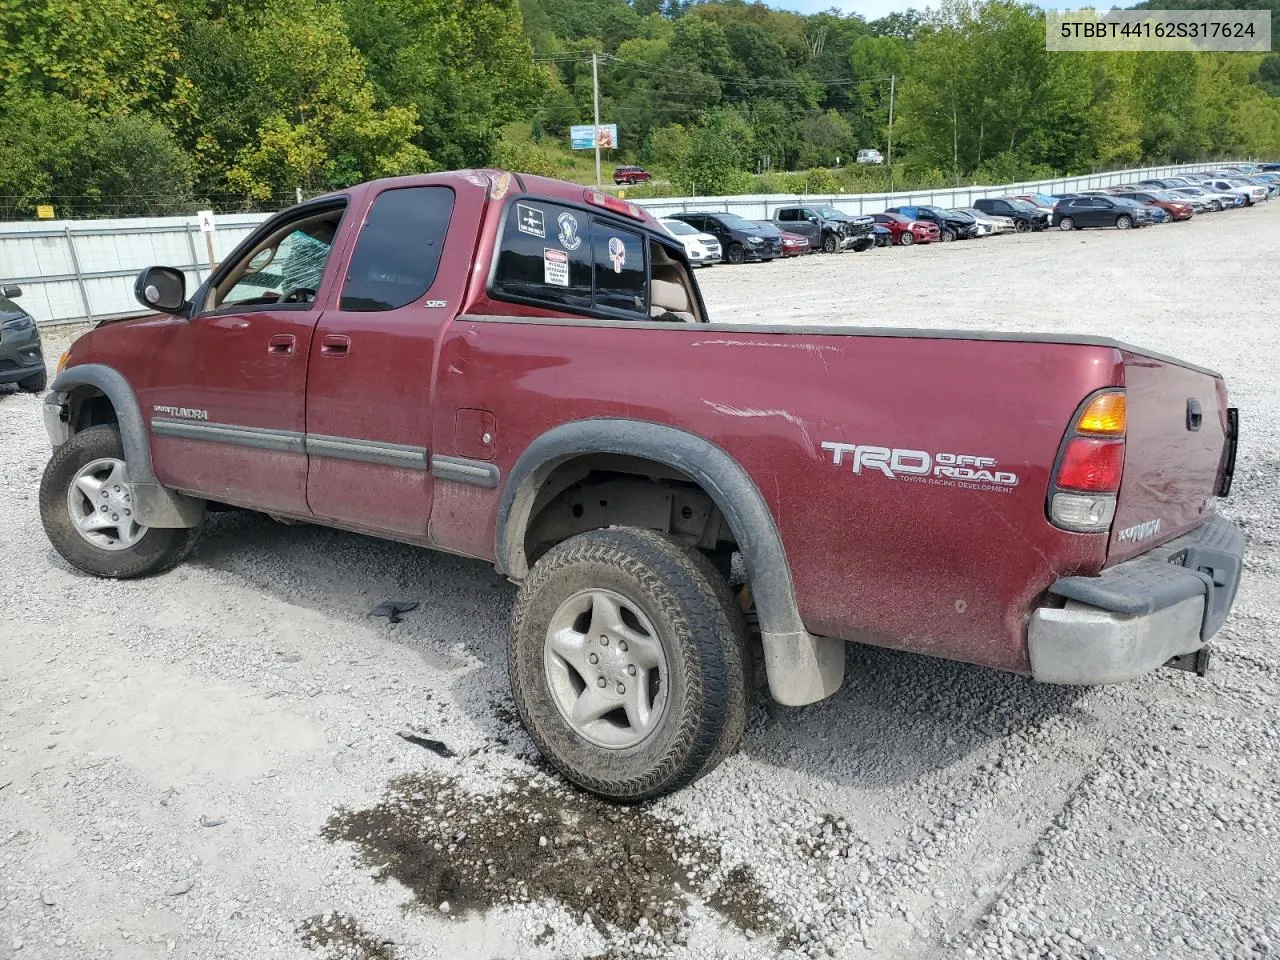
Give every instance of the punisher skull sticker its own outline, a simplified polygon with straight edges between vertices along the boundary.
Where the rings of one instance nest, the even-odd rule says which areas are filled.
[[[620,274],[625,263],[626,259],[626,252],[624,243],[620,238],[615,236],[610,238],[608,244],[608,253],[615,273]]]

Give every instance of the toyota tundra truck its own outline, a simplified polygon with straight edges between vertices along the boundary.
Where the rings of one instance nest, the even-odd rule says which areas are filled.
[[[506,651],[517,712],[540,750],[574,784],[620,802],[659,797],[710,771],[737,746],[747,714],[757,650],[775,700],[799,706],[833,695],[845,680],[845,645],[855,641],[979,664],[1062,685],[1125,682],[1166,664],[1203,671],[1208,642],[1227,617],[1240,579],[1243,536],[1214,510],[1232,483],[1238,422],[1218,373],[1103,337],[712,322],[681,245],[636,204],[551,179],[481,170],[380,180],[305,202],[268,219],[192,291],[182,270],[153,266],[137,277],[135,292],[148,315],[99,323],[61,359],[43,410],[54,450],[38,491],[43,528],[69,564],[102,578],[161,574],[189,555],[210,509],[243,508],[484,560],[518,585]]]

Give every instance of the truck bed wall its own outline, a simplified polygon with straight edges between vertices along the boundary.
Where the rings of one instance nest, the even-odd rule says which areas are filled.
[[[678,426],[720,446],[747,470],[768,503],[792,568],[801,615],[809,631],[1023,672],[1027,670],[1024,619],[1049,584],[1063,575],[1095,573],[1105,563],[1107,535],[1077,535],[1056,529],[1044,518],[1047,478],[1066,427],[1080,400],[1098,387],[1123,384],[1122,356],[1114,347],[1075,343],[771,333],[691,325],[637,326],[620,323],[566,323],[463,316],[450,325],[441,346],[435,408],[436,452],[448,454],[458,408],[486,408],[496,416],[494,460],[504,476],[533,439],[567,420],[617,416]],[[442,547],[491,558],[500,491],[441,482],[432,523],[432,536]],[[1015,487],[897,471],[893,479],[872,465],[855,474],[851,449],[838,467],[826,442],[914,451],[993,458],[989,470],[1017,474]],[[922,463],[907,455],[900,460],[907,470]]]

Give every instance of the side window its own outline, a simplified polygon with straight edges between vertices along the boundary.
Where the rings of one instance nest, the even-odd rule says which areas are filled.
[[[800,213],[800,219],[804,220],[808,220],[817,216],[815,211],[808,209],[803,209]]]
[[[646,315],[646,270],[644,244],[640,235],[616,228],[613,224],[597,219],[592,228],[592,243],[594,254],[595,280],[594,307],[619,310]]]
[[[591,308],[593,269],[588,217],[585,213],[533,200],[516,200],[509,207],[493,283],[495,294],[539,300],[583,311]]]
[[[797,211],[793,208],[783,208],[779,213],[778,218],[780,222],[795,222]]]
[[[210,289],[204,306],[206,310],[245,306],[309,308],[318,292],[343,212],[330,209],[283,225],[260,241],[229,268],[218,284]]]
[[[351,257],[340,301],[340,309],[351,311],[383,311],[405,306],[423,296],[434,283],[454,204],[454,190],[443,185],[388,190],[379,195],[371,206]]]

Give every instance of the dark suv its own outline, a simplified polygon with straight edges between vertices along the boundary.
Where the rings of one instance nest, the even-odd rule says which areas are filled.
[[[773,222],[779,229],[805,236],[809,241],[812,249],[830,253],[840,252],[850,248],[856,251],[862,251],[874,245],[874,221],[872,217],[850,215],[831,206],[815,204],[810,206],[781,207],[774,211]]]
[[[39,332],[32,317],[13,301],[22,294],[21,288],[15,285],[5,285],[0,290],[0,384],[16,383],[21,390],[41,393],[46,387],[46,371]]]
[[[1024,232],[1046,229],[1049,225],[1049,216],[1031,204],[1021,200],[1004,198],[983,198],[974,201],[974,207],[984,213],[1008,217],[1014,221],[1016,232]]]
[[[890,208],[885,212],[898,213],[911,219],[934,223],[939,227],[941,241],[949,241],[974,238],[979,235],[979,227],[975,220],[935,206],[906,206]]]
[[[624,166],[615,168],[613,175],[615,185],[631,185],[648,182],[652,179],[652,175],[642,167],[636,166]]]
[[[1115,227],[1122,230],[1145,225],[1151,221],[1149,215],[1144,216],[1139,204],[1118,197],[1085,194],[1061,198],[1054,209],[1054,219],[1059,229],[1066,231],[1087,227]]]
[[[735,214],[725,213],[677,213],[669,217],[686,223],[705,233],[712,235],[720,242],[723,260],[732,264],[740,264],[748,260],[767,262],[783,255],[781,236],[768,237],[761,226]]]

